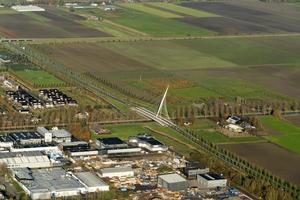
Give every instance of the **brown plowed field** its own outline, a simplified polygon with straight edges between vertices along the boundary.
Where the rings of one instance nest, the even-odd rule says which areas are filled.
[[[274,4],[269,4],[263,3],[259,4],[254,2],[249,2],[249,5],[253,4],[256,6],[249,6],[246,4],[239,3],[238,1],[232,1],[228,2],[186,2],[181,4],[181,5],[192,8],[202,10],[209,12],[214,13],[220,16],[227,18],[227,20],[213,19],[207,19],[207,21],[199,18],[189,22],[198,25],[217,30],[218,28],[221,33],[225,25],[230,25],[238,30],[240,28],[242,34],[248,29],[255,28],[252,30],[260,30],[264,32],[300,32],[300,11],[297,15],[297,13],[292,6],[288,7],[289,6],[283,7],[285,8],[284,15],[277,11],[267,7],[272,7]],[[216,25],[214,26],[209,24],[209,20],[212,23],[220,23],[220,26]],[[230,21],[229,19],[234,19],[234,21]],[[287,11],[291,10],[291,12]]]
[[[276,175],[294,183],[300,185],[300,156],[297,154],[284,149],[272,143],[263,142],[261,143],[252,143],[232,144],[220,145],[224,148],[233,152],[249,161],[254,163],[272,172]]]

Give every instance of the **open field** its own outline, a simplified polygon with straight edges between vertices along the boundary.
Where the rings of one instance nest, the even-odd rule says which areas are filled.
[[[182,17],[178,15],[171,12],[164,11],[159,9],[157,9],[150,7],[145,4],[137,3],[125,3],[120,5],[123,7],[124,7],[132,9],[143,12],[154,15],[165,18],[179,18]]]
[[[78,22],[76,21],[84,20],[84,18],[56,9],[58,8],[47,7],[45,12],[31,13],[15,13],[1,14],[0,21],[0,35],[11,38],[50,38],[77,37],[95,37],[108,36],[108,34],[92,28],[86,27]]]
[[[287,121],[282,120],[271,116],[265,116],[267,117],[262,117],[260,118],[263,125],[269,128],[269,136],[265,136],[265,138],[273,142],[278,144],[283,147],[289,150],[297,153],[300,154],[300,145],[299,147],[300,139],[300,127],[298,127]],[[273,129],[275,133],[271,133]]]
[[[152,14],[124,7],[119,7],[116,11],[112,12],[106,12],[100,9],[86,9],[77,12],[84,15],[90,15],[97,16],[129,28],[154,36],[188,36],[193,35],[191,36],[208,35],[215,35],[215,33],[204,28],[198,27],[181,22],[177,20],[159,16]],[[147,10],[152,8],[146,6]],[[155,9],[156,12],[161,10]],[[132,5],[135,6],[135,4]]]
[[[44,87],[50,87],[62,85],[64,82],[54,76],[43,70],[27,69],[23,70],[21,70],[15,71],[15,72],[18,77],[19,78],[26,81],[27,82],[29,82],[34,85]]]
[[[263,2],[247,1],[240,3],[240,1],[231,1],[229,2],[185,2],[180,5],[216,14],[225,18],[208,19],[211,20],[218,20],[213,22],[217,23],[220,22],[218,26],[214,26],[209,23],[214,21],[207,21],[200,19],[187,20],[187,22],[215,31],[223,32],[228,28],[233,30],[237,33],[270,32],[300,32],[300,12],[295,9],[294,6],[283,5],[281,8],[283,11],[283,6],[285,11],[280,13],[275,6]]]
[[[232,99],[238,96],[250,99],[283,99],[287,100],[300,97],[299,83],[300,67],[300,59],[296,52],[298,48],[293,46],[300,41],[300,37],[283,37],[279,39],[275,37],[265,38],[225,38],[194,40],[158,41],[91,43],[74,43],[50,45],[45,44],[33,46],[52,58],[79,72],[89,72],[96,76],[100,76],[122,82],[127,85],[138,89],[151,91],[160,94],[167,85],[171,85],[170,91],[174,97],[190,102],[201,98],[206,99],[210,97],[224,97]],[[188,84],[173,86],[175,80]],[[284,43],[283,48],[277,48]]]
[[[300,185],[300,156],[297,154],[284,149],[274,144],[266,142],[262,142],[258,143],[249,143],[235,144],[221,145],[223,148],[227,149],[248,160],[249,161],[254,163],[272,172],[276,175],[294,183]]]
[[[163,2],[156,2],[154,3],[149,3],[149,5],[159,8],[163,9],[164,10],[168,10],[185,15],[197,17],[214,17],[218,16],[212,13],[207,12],[182,6],[171,3]]]

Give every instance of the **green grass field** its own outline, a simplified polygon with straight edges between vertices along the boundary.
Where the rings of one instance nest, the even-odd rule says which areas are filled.
[[[278,135],[273,135],[265,136],[265,138],[273,142],[278,144],[283,147],[287,149],[295,152],[300,154],[300,128],[295,125],[294,125],[287,121],[275,118],[276,117],[268,116],[264,116],[266,117],[261,117],[262,124],[282,134]]]
[[[181,88],[171,89],[170,92],[171,94],[175,94],[177,96],[182,97],[180,98],[190,99],[192,100],[200,97],[204,98],[215,97],[221,96],[215,92],[199,86],[195,86],[197,87]]]
[[[122,7],[113,12],[106,12],[102,10],[98,9],[86,9],[78,11],[78,13],[85,14],[93,15],[109,20],[113,22],[150,35],[157,36],[173,36],[204,35],[216,35],[216,33],[199,27],[194,26],[181,22],[177,21],[177,20],[159,16],[124,7]]]
[[[12,10],[14,9],[3,7],[5,8],[0,8],[0,15],[3,14],[14,14],[18,12],[14,10]]]
[[[150,7],[145,4],[139,3],[126,3],[122,4],[119,4],[123,7],[132,9],[143,12],[153,15],[155,15],[164,18],[179,18],[182,16],[173,13]]]
[[[204,11],[199,10],[186,7],[185,7],[171,3],[163,2],[154,2],[149,4],[156,7],[165,9],[179,13],[186,15],[197,17],[215,17],[218,15]]]
[[[23,70],[19,70],[15,71],[16,75],[20,78],[24,80],[33,84],[33,85],[37,85],[45,87],[56,85],[59,85],[64,83],[63,81],[59,79],[45,71],[41,70],[38,70],[27,69]]]

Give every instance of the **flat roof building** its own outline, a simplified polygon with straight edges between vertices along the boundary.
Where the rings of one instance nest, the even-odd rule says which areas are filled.
[[[116,167],[112,168],[104,168],[100,170],[101,176],[104,177],[110,177],[108,178],[115,177],[132,177],[134,176],[134,172],[131,167]]]
[[[227,179],[226,179],[222,176],[218,174],[211,172],[209,172],[205,174],[201,174],[197,175],[197,180],[202,188],[211,188],[222,187],[226,187],[227,183]]]
[[[185,168],[183,169],[183,173],[187,178],[192,179],[196,179],[198,174],[204,174],[209,172],[209,168],[208,168],[204,165],[198,162],[187,162]]]
[[[137,145],[139,147],[147,149],[147,150],[152,152],[157,151],[167,151],[168,149],[168,147],[163,144],[159,141],[154,138],[154,137],[147,135],[137,135],[139,136],[134,136],[129,138],[129,143]]]
[[[107,138],[98,138],[96,142],[96,144],[102,148],[103,149],[109,149],[124,148],[128,147],[128,144],[119,138],[117,137],[111,137]]]
[[[32,170],[25,169],[22,173],[18,172],[17,176],[15,176],[20,183],[25,192],[28,193],[33,200],[40,199],[50,199],[60,197],[74,196],[86,192],[86,187],[80,182],[71,174],[67,172],[61,168],[49,168],[45,169],[30,169]],[[22,174],[22,176],[19,175]]]
[[[174,173],[170,174],[167,174],[159,175],[157,181],[158,186],[159,186],[172,191],[179,191],[187,189],[188,185],[188,184],[187,180],[178,174]]]
[[[8,167],[9,168],[39,168],[50,167],[51,165],[49,158],[45,155],[38,151],[29,151],[27,152],[10,152],[0,153],[0,163],[5,163]]]
[[[81,183],[85,185],[89,193],[90,192],[96,192],[105,191],[109,191],[109,185],[108,185],[95,174],[90,172],[79,172],[74,174],[81,182]]]

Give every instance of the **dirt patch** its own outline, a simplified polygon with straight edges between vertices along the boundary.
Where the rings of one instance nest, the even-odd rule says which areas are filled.
[[[264,132],[266,132],[266,134],[277,136],[284,135],[282,133],[275,129],[273,129],[269,127],[264,126],[266,127],[264,127]]]
[[[272,143],[263,142],[261,143],[250,143],[236,144],[232,144],[220,145],[224,148],[233,152],[249,161],[254,163],[272,172],[276,175],[294,183],[300,185],[300,157],[298,154],[290,152]]]
[[[296,115],[298,116],[285,116],[284,118],[297,126],[299,126],[300,128],[300,115]]]

